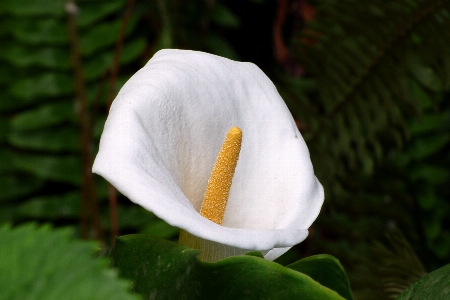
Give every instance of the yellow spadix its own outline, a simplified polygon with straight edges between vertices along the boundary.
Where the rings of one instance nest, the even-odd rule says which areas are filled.
[[[220,225],[222,225],[233,177],[237,163],[242,142],[242,131],[237,127],[232,127],[228,132],[218,155],[205,191],[204,198],[200,211],[202,216]],[[202,239],[195,236],[182,229],[180,232],[179,243],[194,249],[201,249],[202,251],[199,255],[199,260],[212,262],[230,256],[242,255],[252,250],[238,248]]]
[[[208,182],[200,212],[201,215],[210,220],[220,225],[221,225],[225,212],[233,177],[237,163],[242,142],[242,131],[237,127],[232,127],[227,134],[224,142],[220,150],[213,168],[211,176]]]

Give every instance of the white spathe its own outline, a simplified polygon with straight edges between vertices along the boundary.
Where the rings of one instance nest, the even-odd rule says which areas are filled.
[[[123,86],[113,103],[101,137],[100,148],[93,167],[93,172],[102,176],[127,197],[172,225],[183,229],[199,238],[237,248],[264,251],[266,258],[273,260],[294,245],[303,241],[308,235],[308,229],[318,215],[324,199],[323,188],[315,176],[307,147],[288,109],[270,79],[254,64],[234,61],[202,52],[169,49],[160,51]],[[242,147],[233,180],[222,226],[216,224],[198,214],[212,169],[227,132],[233,126],[240,127],[243,133]]]

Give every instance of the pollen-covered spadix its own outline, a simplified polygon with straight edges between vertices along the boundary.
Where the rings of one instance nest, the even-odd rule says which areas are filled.
[[[319,213],[324,197],[322,187],[314,175],[308,150],[289,111],[272,83],[259,68],[250,63],[243,63],[200,52],[177,50],[161,50],[124,85],[112,105],[101,139],[99,151],[92,170],[106,179],[131,200],[156,214],[167,222],[182,229],[199,238],[222,245],[243,249],[264,251],[267,259],[273,259],[306,238],[309,227]],[[234,174],[223,221],[221,226],[203,217],[199,214],[208,180],[225,135],[232,126],[238,126],[244,134],[238,164]]]
[[[239,128],[234,126],[228,132],[218,155],[208,182],[200,211],[200,215],[222,226],[223,217],[225,212],[233,177],[237,163],[242,142],[242,132]]]

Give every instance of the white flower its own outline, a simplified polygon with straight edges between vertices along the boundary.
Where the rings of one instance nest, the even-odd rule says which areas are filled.
[[[219,247],[232,249],[231,254],[254,250],[262,251],[267,259],[274,259],[307,237],[308,229],[319,213],[324,197],[323,189],[314,174],[307,147],[289,111],[273,84],[255,64],[238,62],[201,52],[178,50],[161,50],[124,85],[112,105],[101,139],[99,152],[95,160],[93,171],[106,179],[127,197],[172,225],[183,229],[198,238],[199,247],[210,242]],[[227,204],[222,226],[210,221],[199,214],[205,191],[215,160],[229,129],[234,126],[240,127],[243,135],[242,145]]]

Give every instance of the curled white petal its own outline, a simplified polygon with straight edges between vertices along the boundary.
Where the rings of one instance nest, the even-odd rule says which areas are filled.
[[[125,84],[114,101],[101,138],[100,148],[92,170],[106,179],[131,200],[149,210],[172,225],[179,227],[200,238],[243,249],[268,250],[267,257],[272,259],[306,238],[308,229],[319,213],[324,198],[323,189],[314,174],[307,147],[295,124],[294,120],[273,84],[261,70],[253,64],[237,62],[201,52],[177,50],[161,50]],[[216,224],[204,218],[198,213],[212,168],[227,131],[237,125],[243,132],[242,146],[222,226]]]

